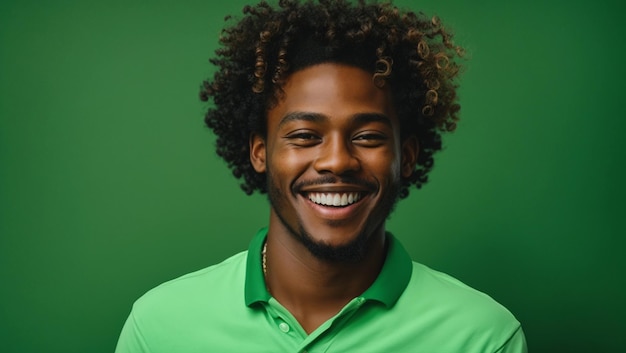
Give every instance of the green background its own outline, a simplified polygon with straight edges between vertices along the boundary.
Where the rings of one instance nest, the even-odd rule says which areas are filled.
[[[111,352],[134,299],[163,281],[215,263],[246,247],[253,233],[267,222],[267,204],[263,196],[246,197],[212,149],[213,138],[201,121],[206,106],[197,99],[200,81],[213,72],[207,60],[213,53],[225,14],[238,14],[245,1],[155,1],[5,0],[0,3],[0,352]],[[626,26],[623,21],[624,6],[617,1],[404,1],[396,4],[438,14],[470,53],[460,92],[463,119],[457,132],[447,138],[428,185],[401,203],[387,226],[402,240],[415,259],[450,274],[487,293],[508,307],[524,325],[531,352],[617,352],[626,347],[626,275],[624,211],[625,107],[623,95]]]

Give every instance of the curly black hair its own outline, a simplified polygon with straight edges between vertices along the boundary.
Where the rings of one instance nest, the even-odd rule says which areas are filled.
[[[252,131],[266,136],[266,113],[281,97],[283,84],[291,73],[308,66],[324,62],[342,63],[358,67],[372,73],[373,82],[378,86],[389,84],[404,138],[411,135],[416,136],[420,147],[416,168],[410,177],[403,179],[399,197],[407,197],[411,184],[419,188],[427,181],[427,176],[434,163],[433,154],[442,148],[441,133],[455,130],[461,105],[457,104],[455,79],[459,73],[459,58],[463,56],[463,49],[453,43],[451,33],[444,28],[437,17],[428,18],[424,14],[401,10],[389,3],[368,3],[364,0],[353,4],[346,0],[280,0],[276,8],[264,1],[254,6],[244,6],[244,16],[233,25],[222,30],[220,41],[221,46],[210,61],[218,69],[211,80],[204,80],[199,97],[204,101],[212,100],[214,104],[206,112],[205,123],[216,135],[217,154],[225,160],[236,178],[243,178],[242,188],[248,195],[256,191],[267,193],[266,175],[254,171],[249,159],[249,139]]]

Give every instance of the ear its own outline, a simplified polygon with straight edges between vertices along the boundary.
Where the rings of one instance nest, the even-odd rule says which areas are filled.
[[[417,163],[417,159],[419,152],[419,144],[417,138],[413,135],[411,135],[402,142],[401,153],[401,174],[404,179],[410,177],[414,170]]]
[[[266,170],[266,147],[265,140],[260,134],[256,133],[251,133],[249,141],[250,161],[252,165],[256,172],[260,173],[264,173]]]

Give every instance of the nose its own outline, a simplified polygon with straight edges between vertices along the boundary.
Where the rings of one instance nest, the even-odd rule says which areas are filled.
[[[361,164],[351,143],[341,136],[328,136],[319,146],[319,153],[314,163],[314,167],[318,173],[331,173],[337,175],[349,174],[360,170]]]

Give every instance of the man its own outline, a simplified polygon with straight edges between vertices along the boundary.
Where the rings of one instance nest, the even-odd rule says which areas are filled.
[[[457,59],[461,51],[437,20],[399,10],[388,4],[350,4],[344,1],[301,2],[285,0],[275,8],[265,3],[244,9],[244,18],[222,32],[221,46],[212,62],[219,69],[212,79],[204,83],[200,98],[214,101],[204,120],[217,136],[217,150],[242,183],[243,191],[267,193],[271,205],[269,225],[254,237],[248,250],[210,267],[166,283],[149,292],[136,302],[118,343],[117,352],[482,352],[526,352],[525,340],[518,320],[491,298],[446,275],[411,261],[401,244],[385,228],[385,221],[398,199],[407,197],[411,186],[421,187],[433,165],[433,154],[441,148],[441,132],[454,130],[458,117],[454,80],[458,73]]]

